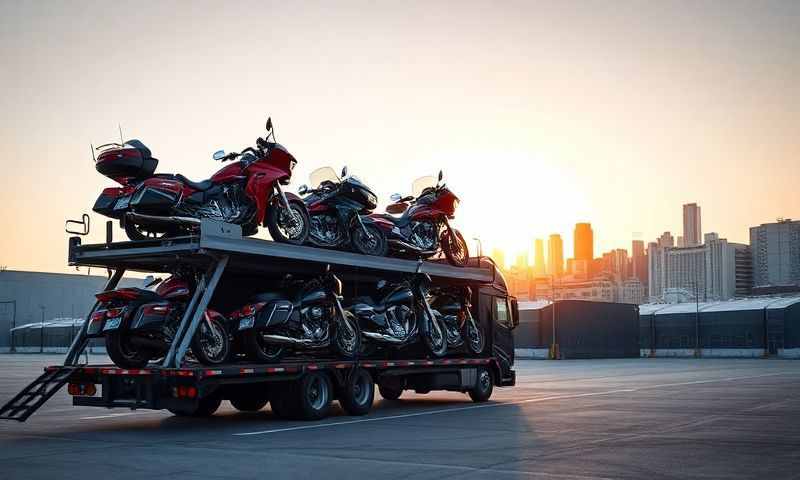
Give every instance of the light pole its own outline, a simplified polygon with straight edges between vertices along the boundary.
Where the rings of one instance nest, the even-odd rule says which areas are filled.
[[[16,312],[17,314],[16,300],[10,300],[8,301],[0,301],[0,304],[9,304],[13,305],[14,310],[12,316],[11,322],[11,326],[9,330],[10,340],[10,352],[15,352],[14,334],[13,330],[16,326]]]
[[[694,356],[698,359],[701,355],[701,351],[699,329],[700,318],[699,311],[699,286],[697,269],[695,268],[694,274],[695,280],[694,279],[695,295],[696,310],[695,321],[695,349]]]
[[[481,240],[477,237],[473,237],[473,241],[474,239],[477,243],[478,247],[478,252],[479,264],[480,262],[480,258],[482,258],[482,244]]]
[[[550,351],[551,359],[558,359],[558,345],[556,341],[556,296],[555,279],[555,275],[551,275],[551,292],[552,300],[551,325],[552,333]]]

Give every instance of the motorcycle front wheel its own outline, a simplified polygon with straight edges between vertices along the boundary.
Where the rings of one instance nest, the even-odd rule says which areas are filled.
[[[351,358],[361,351],[361,332],[355,315],[348,311],[344,311],[344,317],[338,319],[334,326],[333,339],[334,348],[338,354],[346,358]]]
[[[367,255],[384,256],[388,253],[388,242],[385,233],[379,228],[371,224],[367,224],[362,227],[357,225],[351,234],[353,248],[356,252]]]
[[[464,328],[464,334],[469,351],[474,354],[481,354],[485,347],[485,336],[483,330],[473,321],[466,321]]]
[[[447,350],[447,340],[445,334],[445,328],[440,317],[435,316],[431,319],[426,310],[422,309],[421,315],[424,326],[422,333],[423,342],[429,353],[436,357],[441,357],[445,355]]]
[[[308,237],[310,220],[306,209],[302,202],[290,201],[288,210],[279,203],[270,206],[267,212],[267,226],[270,234],[273,240],[278,242],[299,245],[303,244]]]
[[[461,233],[457,230],[453,229],[449,229],[444,233],[442,241],[442,248],[447,259],[453,266],[466,267],[469,260],[469,253],[467,244]]]
[[[223,323],[218,318],[206,318],[200,324],[192,340],[191,345],[193,354],[201,364],[208,365],[215,365],[223,363],[228,357],[230,349],[230,344],[227,331]]]

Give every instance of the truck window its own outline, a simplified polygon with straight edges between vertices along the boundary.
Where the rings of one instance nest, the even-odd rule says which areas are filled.
[[[513,328],[513,324],[510,310],[508,306],[507,298],[498,297],[494,297],[495,309],[495,318],[497,323],[502,325],[508,328]]]

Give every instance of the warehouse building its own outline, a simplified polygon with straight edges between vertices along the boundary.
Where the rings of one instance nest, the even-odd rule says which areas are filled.
[[[773,356],[783,358],[800,358],[800,296],[752,298],[720,302],[682,303],[678,304],[648,304],[640,306],[640,338],[642,356],[657,356],[752,357]]]
[[[515,352],[519,358],[547,358],[552,355],[551,345],[557,345],[555,355],[562,359],[595,358],[639,358],[638,306],[633,304],[572,300],[563,300],[553,303],[545,301],[519,303],[520,323],[514,332]],[[555,326],[555,343],[553,336]]]
[[[94,295],[103,288],[107,280],[105,276],[81,274],[68,274],[5,270],[0,272],[0,352],[7,352],[17,345],[38,351],[36,347],[52,347],[58,351],[58,347],[63,347],[63,340],[79,327],[93,305]],[[142,286],[142,279],[131,278],[121,281],[119,286]],[[16,329],[14,337],[25,343],[13,344],[11,330],[23,326],[27,327]],[[19,351],[28,351],[22,347]]]

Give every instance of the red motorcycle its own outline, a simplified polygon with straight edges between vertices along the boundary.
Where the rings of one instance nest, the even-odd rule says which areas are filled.
[[[401,197],[398,193],[391,196],[393,203],[386,208],[387,213],[395,215],[375,214],[369,215],[375,220],[375,224],[384,230],[388,240],[390,252],[396,255],[428,258],[438,253],[441,249],[449,262],[453,265],[463,267],[467,265],[469,258],[468,246],[461,233],[450,226],[449,220],[453,219],[459,200],[442,182],[443,176],[441,170],[437,180],[430,176],[417,179],[412,186],[412,196]]]
[[[273,240],[300,245],[306,240],[309,228],[308,212],[301,198],[281,188],[289,183],[296,160],[284,147],[276,142],[270,118],[266,126],[268,133],[265,139],[257,138],[256,148],[249,147],[238,153],[215,152],[213,158],[222,162],[239,159],[220,170],[209,179],[199,182],[192,181],[180,174],[154,174],[158,160],[152,157],[150,150],[139,140],[130,140],[121,144],[107,144],[97,148],[102,151],[96,159],[96,170],[123,186],[104,189],[93,208],[95,212],[119,220],[130,240],[175,236],[189,233],[199,226],[201,217],[240,225],[244,236],[256,234],[259,225],[266,225]]]
[[[117,366],[124,368],[144,368],[150,361],[163,358],[169,349],[190,299],[196,282],[193,274],[187,271],[174,274],[162,282],[157,280],[142,288],[123,288],[97,293],[99,305],[91,317],[87,332],[89,338],[104,338],[108,355]],[[202,364],[215,365],[224,362],[229,355],[230,345],[224,316],[208,308],[191,342],[192,355]],[[150,289],[157,284],[156,289]]]

